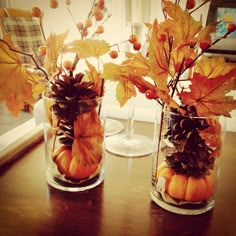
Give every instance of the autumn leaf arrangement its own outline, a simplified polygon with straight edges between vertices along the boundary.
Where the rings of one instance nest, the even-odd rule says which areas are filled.
[[[159,171],[165,176],[168,183],[175,173],[184,177],[179,180],[186,183],[186,179],[190,177],[199,181],[199,178],[210,175],[214,167],[214,160],[220,155],[221,147],[221,127],[219,121],[220,116],[230,117],[230,111],[236,108],[236,100],[227,93],[236,89],[236,64],[225,62],[224,57],[207,57],[205,54],[210,47],[236,30],[236,24],[228,24],[228,31],[221,38],[213,39],[212,35],[217,29],[218,22],[214,22],[204,27],[201,21],[194,19],[193,14],[210,1],[206,0],[197,5],[195,0],[179,1],[170,1],[162,0],[161,5],[164,16],[164,20],[160,23],[156,18],[152,24],[146,23],[146,39],[147,49],[145,53],[140,51],[133,53],[127,51],[125,60],[121,64],[109,63],[105,64],[103,76],[105,79],[117,82],[116,97],[122,107],[131,97],[136,97],[137,91],[144,94],[147,98],[156,100],[162,111],[161,126],[166,131],[159,137],[158,146],[165,157],[165,166],[167,170]],[[180,196],[180,185],[175,183],[176,189],[169,194],[167,185],[165,191],[172,197],[179,200],[186,200],[184,196]],[[203,194],[199,199],[196,195],[187,198],[188,201],[202,201],[212,195],[212,187],[207,196]],[[154,183],[158,176],[154,173]],[[171,116],[167,118],[167,110]]]
[[[89,178],[89,176],[99,172],[99,168],[102,166],[103,154],[103,126],[100,120],[99,115],[101,100],[104,94],[104,84],[101,72],[98,67],[98,63],[101,57],[112,52],[111,47],[105,40],[99,38],[104,31],[104,24],[112,16],[105,4],[105,0],[96,0],[92,1],[87,17],[84,22],[76,22],[73,15],[71,6],[72,2],[67,0],[63,1],[51,0],[49,2],[51,8],[56,9],[62,4],[66,7],[78,30],[80,38],[69,42],[66,41],[69,31],[64,32],[60,34],[51,33],[42,46],[32,55],[21,51],[13,44],[10,34],[4,35],[0,42],[1,53],[0,56],[1,83],[0,94],[0,102],[5,101],[8,108],[14,116],[18,115],[25,103],[31,104],[36,102],[42,95],[48,98],[45,103],[47,120],[56,131],[50,134],[55,134],[52,143],[52,149],[49,154],[50,158],[56,164],[57,169],[64,178],[77,180]],[[28,65],[23,64],[20,55],[30,56],[34,63],[33,70],[29,69]],[[43,14],[37,6],[32,9],[32,15],[41,17]],[[81,72],[77,68],[81,61],[86,69]],[[36,59],[39,55],[45,58],[40,64]],[[68,54],[75,59],[71,60],[65,59]],[[88,61],[90,60],[95,61],[96,65]]]

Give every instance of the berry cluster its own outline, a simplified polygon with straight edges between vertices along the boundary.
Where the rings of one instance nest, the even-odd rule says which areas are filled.
[[[84,21],[86,22],[80,22],[76,23],[76,25],[81,35],[81,38],[84,38],[88,36],[89,34],[89,29],[94,25],[96,25],[95,34],[102,34],[104,31],[103,22],[102,22],[105,18],[105,13],[107,13],[107,11],[105,5],[105,1],[103,0],[97,0],[93,5],[90,12],[89,11],[88,18]],[[50,7],[54,9],[58,8],[59,4],[58,0],[50,0]],[[69,0],[65,0],[65,4],[67,5],[67,8],[69,11],[70,12],[69,6],[71,5],[71,1]],[[99,21],[102,24],[98,24]],[[93,22],[95,21],[96,23]]]
[[[138,40],[136,35],[135,34],[131,34],[129,38],[129,41],[132,45],[133,43],[133,48],[135,51],[139,51],[141,48],[141,44]]]
[[[141,48],[141,44],[138,40],[136,35],[135,34],[131,34],[129,37],[128,42],[132,44],[133,46],[133,48],[135,51],[139,51]],[[116,59],[117,58],[119,54],[117,50],[112,50],[110,53],[110,57],[113,59]]]
[[[95,34],[103,34],[104,32],[104,27],[102,21],[104,20],[106,11],[105,4],[104,0],[98,0],[92,8],[91,11],[88,16],[88,17],[83,24],[83,22],[78,22],[76,25],[80,33],[82,38],[87,37],[89,33],[89,29],[94,25],[96,25]],[[97,23],[100,22],[100,24]],[[96,23],[93,22],[95,21]]]

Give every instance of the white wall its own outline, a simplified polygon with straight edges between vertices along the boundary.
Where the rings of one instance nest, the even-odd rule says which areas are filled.
[[[125,14],[125,2],[128,6],[131,2],[137,1],[143,9],[145,5],[144,2],[151,4],[150,8],[146,5],[146,6],[150,11],[150,19],[147,19],[147,14],[145,13],[145,19],[152,21],[155,17],[160,21],[163,19],[160,4],[161,0],[147,0],[149,1],[141,0],[106,0],[112,12],[112,16],[106,24],[104,38],[112,44],[121,42],[129,36],[130,32],[130,28],[127,21],[127,17]],[[44,27],[46,35],[48,35],[52,32],[62,33],[67,29],[70,29],[70,39],[77,37],[78,33],[70,16],[65,8],[61,7],[55,10],[49,7],[49,1],[43,0],[10,0],[6,2],[11,3],[11,7],[21,8],[26,6],[30,9],[35,6],[40,7],[44,13]],[[135,109],[135,119],[139,120],[154,121],[154,113],[156,102],[148,100],[141,93],[134,99]],[[127,118],[127,107],[120,109],[115,97],[115,83],[109,82],[107,87],[104,101],[108,106],[108,115],[112,117]],[[83,21],[86,17],[91,1],[87,0],[72,0],[72,9],[76,21]],[[206,5],[201,12],[198,12],[194,15],[205,23],[208,10],[208,5]],[[233,118],[228,120],[228,129],[236,131],[236,111],[232,112]]]

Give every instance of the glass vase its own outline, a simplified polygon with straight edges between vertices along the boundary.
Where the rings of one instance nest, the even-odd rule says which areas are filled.
[[[153,155],[152,170],[152,176],[151,197],[153,201],[166,210],[180,214],[191,215],[201,214],[212,209],[215,203],[215,194],[219,175],[221,150],[225,131],[225,125],[226,119],[221,117],[201,117],[190,115],[182,115],[175,110],[170,110],[168,107],[158,111],[160,124],[156,125],[154,137],[156,145]]]
[[[74,192],[88,190],[100,184],[104,178],[104,160],[105,156],[104,145],[104,131],[103,124],[104,118],[101,117],[101,106],[102,96],[96,99],[71,101],[57,100],[50,97],[50,92],[46,92],[43,97],[44,103],[44,113],[45,117],[44,128],[44,137],[46,160],[46,175],[48,184],[57,189]]]

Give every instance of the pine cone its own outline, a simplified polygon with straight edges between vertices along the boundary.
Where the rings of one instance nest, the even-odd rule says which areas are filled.
[[[97,97],[97,93],[92,89],[92,82],[83,82],[82,80],[84,76],[84,73],[80,73],[75,76],[76,77],[64,75],[60,78],[56,79],[52,82],[51,91],[52,89],[51,96],[56,101],[51,108],[59,121],[59,129],[56,135],[60,136],[60,142],[64,144],[67,148],[71,149],[74,137],[74,121],[76,120],[77,116],[89,111],[97,105],[95,100],[90,100]]]
[[[168,141],[162,149],[166,156],[166,161],[169,167],[175,170],[176,173],[183,174],[189,176],[199,177],[209,173],[209,170],[213,168],[214,164],[214,158],[211,158],[210,156],[213,150],[205,144],[204,140],[199,136],[199,130],[205,130],[208,126],[207,122],[203,118],[195,119],[190,116],[183,116],[175,111],[170,114],[167,126],[167,130],[163,138]],[[171,145],[168,144],[171,143]]]

